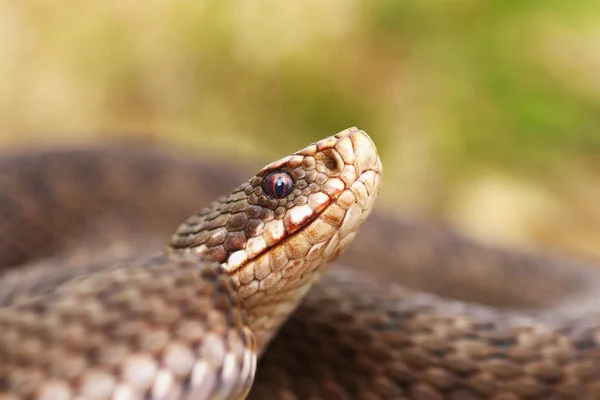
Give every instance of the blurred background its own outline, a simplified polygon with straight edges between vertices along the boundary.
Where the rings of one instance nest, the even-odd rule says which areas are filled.
[[[444,221],[477,238],[519,246],[543,246],[600,257],[600,3],[591,1],[525,0],[377,0],[282,1],[132,0],[80,1],[0,0],[0,151],[8,148],[134,140],[219,155],[230,162],[242,158],[258,166],[352,125],[369,131],[381,151],[385,171],[381,202],[405,213]]]

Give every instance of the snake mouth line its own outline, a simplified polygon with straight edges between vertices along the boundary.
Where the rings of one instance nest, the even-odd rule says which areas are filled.
[[[228,261],[221,264],[222,268],[229,274],[232,274],[244,268],[250,263],[271,252],[275,249],[280,248],[286,243],[292,240],[297,236],[302,234],[309,226],[321,217],[329,207],[333,205],[339,196],[338,197],[331,199],[324,205],[322,210],[313,213],[303,221],[302,226],[292,232],[286,232],[286,235],[276,243],[256,253],[251,257],[246,258],[245,262],[242,263],[233,268],[229,268],[228,265],[230,265],[229,260],[233,255],[233,254],[228,258]]]

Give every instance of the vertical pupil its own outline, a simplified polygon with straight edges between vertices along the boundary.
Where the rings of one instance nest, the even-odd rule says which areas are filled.
[[[282,176],[278,176],[276,179],[275,184],[275,192],[278,198],[279,197],[280,198],[284,196],[285,188],[285,181]]]

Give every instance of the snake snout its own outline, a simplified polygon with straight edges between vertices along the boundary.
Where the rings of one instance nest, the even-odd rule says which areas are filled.
[[[354,127],[340,133],[341,137],[336,147],[347,161],[355,166],[359,175],[368,170],[372,170],[378,173],[382,170],[381,162],[377,154],[377,148],[372,140],[366,132]],[[349,152],[350,144],[352,147],[353,152],[351,156]]]

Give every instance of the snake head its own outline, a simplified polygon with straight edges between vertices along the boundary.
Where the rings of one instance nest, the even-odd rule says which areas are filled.
[[[296,306],[311,285],[323,275],[327,267],[352,240],[371,210],[378,193],[382,168],[375,145],[366,133],[356,128],[349,128],[337,134],[321,140],[268,165],[228,195],[216,200],[198,214],[191,217],[179,227],[171,242],[171,249],[196,253],[204,259],[218,262],[231,277],[245,306],[251,326],[257,334],[259,345],[267,340],[260,336],[269,337]]]

